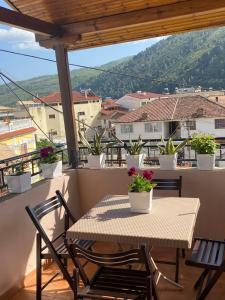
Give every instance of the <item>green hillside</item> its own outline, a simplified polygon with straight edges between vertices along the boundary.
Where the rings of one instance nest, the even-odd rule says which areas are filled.
[[[148,91],[163,92],[167,86],[172,93],[176,86],[201,86],[205,88],[211,87],[215,89],[220,89],[225,88],[225,27],[222,28],[195,32],[172,36],[159,42],[146,50],[141,52],[128,61],[113,67],[111,70],[117,72],[126,73],[142,77],[146,77],[146,79],[134,79],[123,76],[103,73],[94,78],[91,78],[79,86],[83,88],[89,87],[95,92],[104,97],[109,96],[117,98],[128,92],[140,90]]]
[[[49,75],[47,76],[42,76],[18,82],[21,86],[38,96],[43,96],[47,95],[52,92],[59,90],[58,79],[58,75]],[[96,70],[86,69],[82,68],[80,69],[76,69],[71,71],[71,75],[72,87],[76,88],[80,87],[83,83],[89,80],[98,76],[101,72]],[[18,100],[9,92],[8,88],[1,84],[0,89],[0,105],[14,105]],[[112,68],[118,64],[120,64],[132,58],[133,57],[127,57],[99,66],[99,68],[107,70]],[[12,85],[11,85],[18,96],[20,96],[22,100],[29,100],[32,98],[28,94],[19,89]]]

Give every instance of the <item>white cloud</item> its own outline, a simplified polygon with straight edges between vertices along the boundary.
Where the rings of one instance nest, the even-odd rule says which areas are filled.
[[[4,42],[10,44],[13,49],[17,49],[24,50],[24,49],[35,50],[44,49],[39,46],[39,44],[35,41],[35,37],[33,33],[21,29],[15,28],[0,28],[0,42]]]
[[[137,44],[150,43],[152,44],[157,42],[163,39],[165,39],[169,36],[161,36],[159,37],[151,38],[147,39],[139,40],[131,42],[133,44]]]

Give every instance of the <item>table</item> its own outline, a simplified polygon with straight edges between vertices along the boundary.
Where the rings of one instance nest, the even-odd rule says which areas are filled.
[[[168,247],[190,249],[192,242],[194,229],[198,212],[200,206],[200,202],[198,198],[171,197],[153,198],[153,208],[149,214],[131,213],[130,208],[129,199],[127,195],[108,195],[103,199],[77,222],[68,229],[67,237],[71,238],[86,239],[109,242],[122,243],[134,245],[139,245],[144,244],[148,247]],[[161,277],[180,287],[180,286],[171,280],[166,278],[158,269],[153,260],[151,261],[158,272]]]

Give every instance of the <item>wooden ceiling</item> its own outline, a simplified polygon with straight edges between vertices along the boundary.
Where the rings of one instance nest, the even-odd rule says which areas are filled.
[[[225,25],[225,0],[125,0],[121,1],[117,0],[41,0],[9,0],[8,3],[16,10],[21,13],[43,21],[59,25],[62,29],[63,33],[58,36],[47,36],[37,35],[40,44],[46,47],[53,47],[58,43],[65,43],[69,50],[81,49],[112,44],[165,35],[184,32],[198,29]]]

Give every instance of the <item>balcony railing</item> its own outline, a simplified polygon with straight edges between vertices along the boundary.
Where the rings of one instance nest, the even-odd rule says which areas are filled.
[[[5,176],[14,173],[17,167],[22,166],[27,171],[31,172],[31,177],[41,174],[40,161],[40,152],[41,151],[37,150],[35,151],[20,155],[9,158],[8,159],[0,160],[0,189],[2,190],[6,188],[7,190],[7,185],[6,183]],[[55,152],[61,156],[63,164],[69,163],[68,162],[67,150],[63,144],[63,146],[59,145],[61,146],[57,146],[57,148]]]

